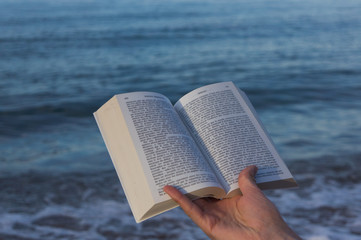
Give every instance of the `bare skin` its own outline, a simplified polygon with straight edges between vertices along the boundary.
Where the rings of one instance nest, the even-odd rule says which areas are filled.
[[[204,198],[193,201],[193,202],[175,188],[171,186],[165,186],[164,191],[175,201],[179,204],[184,211],[210,238],[219,240],[224,239],[228,240],[237,239],[245,239],[250,240],[255,239],[259,240],[268,239],[301,239],[285,222],[275,206],[262,192],[257,186],[254,179],[257,170],[256,166],[249,166],[240,173],[238,181],[239,186],[243,194],[242,196],[237,196],[227,199],[218,200],[211,198]]]

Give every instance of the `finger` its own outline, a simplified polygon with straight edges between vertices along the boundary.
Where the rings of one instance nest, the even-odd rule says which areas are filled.
[[[257,172],[257,168],[255,165],[251,165],[242,170],[242,171],[239,175],[238,180],[238,184],[241,190],[243,195],[247,194],[247,193],[250,189],[254,190],[256,189],[260,190],[259,189],[256,184],[255,180],[255,176]]]
[[[178,203],[183,210],[194,222],[200,226],[202,224],[203,212],[200,207],[195,204],[188,198],[175,188],[171,186],[165,186],[163,189],[174,201]]]

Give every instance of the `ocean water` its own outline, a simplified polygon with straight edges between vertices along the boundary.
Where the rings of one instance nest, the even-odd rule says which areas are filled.
[[[204,233],[193,224],[178,208],[139,224],[135,223],[93,117],[92,113],[114,94],[132,91],[156,91],[168,96],[173,102],[195,88],[215,82],[232,81],[248,94],[286,163],[300,185],[300,189],[271,191],[265,192],[277,206],[291,227],[306,240],[361,239],[361,14],[361,1],[306,0],[276,1],[257,0],[253,1],[188,1],[184,0],[156,1],[27,0],[2,0],[0,4],[0,239],[12,240],[60,239],[207,239]]]

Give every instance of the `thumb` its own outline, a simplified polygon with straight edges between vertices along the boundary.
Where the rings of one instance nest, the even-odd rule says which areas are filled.
[[[257,172],[258,169],[257,168],[255,165],[251,165],[242,170],[242,171],[239,175],[238,180],[238,184],[240,189],[243,194],[243,195],[248,193],[247,192],[251,189],[254,191],[255,188],[259,190],[259,189],[256,184],[255,180],[255,176]]]

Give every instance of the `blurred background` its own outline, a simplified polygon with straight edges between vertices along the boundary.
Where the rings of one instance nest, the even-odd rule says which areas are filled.
[[[232,81],[247,93],[274,141],[281,155],[300,185],[300,189],[271,191],[265,192],[277,206],[291,227],[305,239],[321,240],[334,239],[361,239],[361,1],[311,0],[269,1],[263,0],[241,1],[229,0],[223,1],[195,0],[147,1],[35,0],[1,0],[0,5],[0,239],[12,240],[60,239],[208,239],[178,208],[139,224],[135,223],[102,139],[92,115],[103,103],[115,94],[132,91],[157,91],[169,97],[173,103],[183,95],[199,86],[222,81]]]

